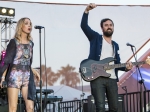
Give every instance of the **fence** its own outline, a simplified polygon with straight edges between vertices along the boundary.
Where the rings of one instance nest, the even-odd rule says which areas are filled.
[[[142,94],[139,92],[135,92],[123,94],[120,94],[121,98],[120,99],[118,98],[119,103],[120,101],[119,108],[122,108],[118,111],[121,112],[150,112],[150,90],[146,90],[148,91],[144,91]],[[86,108],[84,107],[89,101],[89,99],[78,100],[68,101],[61,101],[62,98],[58,98],[56,95],[56,97],[52,97],[51,99],[51,97],[47,100],[46,107],[43,111],[44,112],[87,112],[87,109],[86,111],[82,111]],[[37,108],[39,108],[35,106],[35,112],[38,112]],[[0,104],[0,108],[2,108],[1,104],[2,102]],[[54,99],[53,100],[53,101],[50,100]],[[88,105],[87,105],[85,106],[90,106]]]

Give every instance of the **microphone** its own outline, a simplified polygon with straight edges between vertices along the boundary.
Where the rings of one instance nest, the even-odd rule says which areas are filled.
[[[128,46],[135,47],[135,46],[129,43],[125,44]]]
[[[34,28],[37,29],[41,29],[45,27],[41,26],[35,25]]]

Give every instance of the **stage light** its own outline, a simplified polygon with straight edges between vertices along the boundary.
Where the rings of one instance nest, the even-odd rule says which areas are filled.
[[[8,15],[11,16],[15,16],[15,9],[8,9]]]
[[[4,15],[7,11],[4,7],[1,11]]]
[[[0,8],[0,15],[7,16],[13,16],[14,18],[15,14],[15,9],[13,8],[1,7]]]
[[[10,9],[8,13],[11,15],[14,14],[14,10]]]

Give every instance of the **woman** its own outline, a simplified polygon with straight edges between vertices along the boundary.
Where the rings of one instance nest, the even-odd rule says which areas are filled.
[[[36,91],[34,80],[34,74],[39,82],[40,78],[40,76],[38,72],[35,70],[31,68],[33,53],[33,45],[32,39],[30,34],[32,29],[32,24],[29,18],[22,18],[18,21],[17,25],[15,35],[13,39],[11,39],[7,47],[6,51],[6,55],[4,59],[0,64],[0,74],[1,82],[0,86],[2,87],[3,80],[7,82],[8,102],[9,102],[9,112],[16,112],[17,108],[18,97],[19,91],[20,90],[22,91],[22,95],[24,99],[26,106],[26,108],[27,112],[33,112],[34,110],[34,98]],[[6,73],[7,70],[7,75]]]

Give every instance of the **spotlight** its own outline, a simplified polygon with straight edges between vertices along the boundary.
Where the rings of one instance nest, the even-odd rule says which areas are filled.
[[[12,9],[10,9],[8,13],[11,15],[14,14],[14,10]]]
[[[1,11],[4,15],[7,11],[4,7]]]
[[[8,16],[15,16],[15,9],[8,9]]]
[[[13,16],[14,18],[15,14],[15,9],[13,8],[1,7],[0,8],[0,15],[7,16]]]

